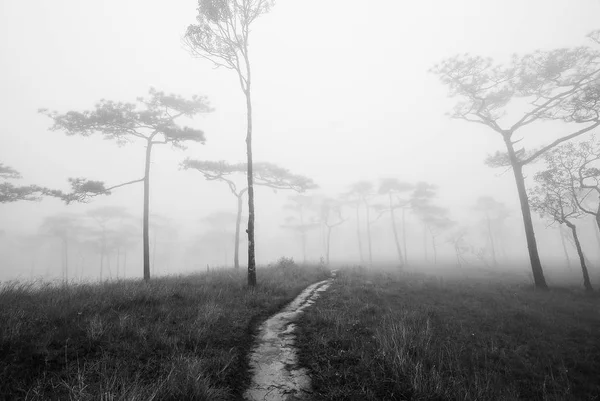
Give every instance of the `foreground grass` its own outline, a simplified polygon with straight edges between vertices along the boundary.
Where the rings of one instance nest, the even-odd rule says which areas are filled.
[[[300,363],[311,370],[315,400],[594,400],[600,400],[600,297],[585,295],[580,288],[534,292],[529,286],[516,284],[505,280],[501,283],[462,277],[442,280],[433,276],[410,274],[367,272],[355,269],[339,271],[337,280],[318,302],[318,307],[309,309],[299,322]]]
[[[0,289],[0,399],[53,400],[231,400],[239,399],[249,379],[246,357],[252,344],[254,330],[258,323],[298,295],[306,286],[327,276],[327,272],[314,268],[287,267],[258,269],[259,286],[254,290],[246,289],[246,272],[232,270],[211,272],[205,275],[156,279],[148,283],[130,281],[114,283],[35,288],[25,284],[13,284]]]

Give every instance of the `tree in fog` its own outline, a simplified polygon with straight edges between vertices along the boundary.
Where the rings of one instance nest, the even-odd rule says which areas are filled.
[[[455,229],[448,235],[447,242],[451,244],[455,253],[458,268],[463,266],[461,265],[468,263],[464,256],[469,252],[469,247],[467,242],[465,238],[467,235],[467,231],[468,231],[466,227],[459,227]]]
[[[0,182],[0,203],[10,203],[20,201],[40,201],[43,195],[60,197],[61,192],[36,185],[27,185],[23,186],[15,185],[7,180],[13,180],[22,179],[21,174],[13,168],[2,163],[0,163],[0,178],[5,181]]]
[[[558,231],[560,238],[561,243],[567,266],[568,269],[571,270],[571,261],[566,242],[568,234],[569,235],[567,231],[569,229],[564,229],[562,225],[558,225]]]
[[[562,178],[560,173],[555,170],[549,169],[537,173],[534,178],[536,185],[532,192],[531,201],[531,207],[542,216],[548,218],[554,222],[565,225],[570,229],[580,261],[586,291],[591,291],[593,290],[589,276],[585,258],[579,239],[577,228],[573,221],[582,216],[583,212],[578,207],[572,193],[562,185]]]
[[[449,213],[448,209],[432,204],[429,202],[414,202],[413,207],[414,213],[417,215],[424,225],[425,229],[425,233],[429,232],[432,246],[434,264],[437,264],[438,238],[449,229],[453,227],[456,224],[448,217]],[[424,240],[424,247],[427,248],[427,244]],[[426,234],[423,239],[426,240]]]
[[[344,223],[347,219],[342,216],[342,202],[338,200],[329,198],[324,198],[321,203],[320,218],[322,223],[326,228],[325,250],[326,254],[326,264],[329,265],[330,261],[331,235],[334,228]]]
[[[238,214],[226,211],[216,211],[211,213],[202,219],[203,226],[208,226],[208,229],[201,238],[202,242],[211,244],[213,253],[216,248],[222,250],[223,257],[223,265],[227,265],[229,257],[233,252],[234,255],[234,264],[237,256],[235,250],[239,248],[239,244],[235,242],[239,240],[239,232],[237,237],[231,228],[235,226],[239,228],[238,221]]]
[[[497,267],[498,264],[497,259],[497,240],[495,237],[494,233],[498,231],[498,227],[494,227],[494,223],[501,224],[504,219],[509,215],[505,204],[497,201],[489,196],[480,196],[477,200],[472,209],[483,214],[485,221],[487,235],[493,266]]]
[[[437,195],[437,186],[422,181],[417,182],[410,196],[410,206],[413,213],[420,219],[423,224],[423,240],[424,258],[426,262],[428,259],[427,235],[428,227],[426,222],[422,218],[431,214],[436,210],[434,204],[433,206],[432,201]]]
[[[362,248],[362,242],[360,230],[360,220],[359,216],[360,210],[360,206],[364,205],[366,213],[367,240],[369,260],[369,266],[372,266],[372,250],[371,227],[373,223],[370,213],[371,207],[371,198],[375,195],[373,183],[364,180],[356,182],[350,186],[350,191],[344,196],[353,203],[356,209],[357,235],[360,254],[362,264],[364,260]]]
[[[301,243],[303,259],[303,263],[306,264],[307,260],[307,254],[306,250],[307,242],[307,231],[318,228],[320,224],[319,219],[316,213],[319,207],[315,197],[298,194],[287,197],[289,201],[284,207],[289,210],[293,211],[296,216],[289,216],[286,220],[282,227],[298,233],[301,239]]]
[[[382,211],[386,212],[390,211],[390,219],[396,248],[399,260],[400,266],[401,267],[407,264],[406,247],[405,218],[405,211],[410,203],[410,199],[401,198],[400,195],[414,188],[414,184],[403,182],[394,178],[388,178],[382,180],[379,187],[378,193],[388,197],[388,207]],[[402,250],[399,239],[395,214],[397,209],[402,209],[402,225],[404,252]]]
[[[252,81],[251,66],[249,54],[249,43],[250,27],[257,18],[268,12],[274,4],[274,0],[198,0],[196,23],[188,27],[185,34],[184,42],[193,55],[208,60],[216,66],[234,70],[237,74],[240,86],[246,100],[246,109],[247,123],[246,138],[248,203],[249,209],[247,233],[248,237],[248,286],[256,286],[255,237],[255,220],[252,147],[253,119],[251,93]]]
[[[570,192],[578,208],[585,214],[593,217],[596,224],[595,230],[600,231],[600,144],[593,135],[589,140],[576,143],[567,143],[557,147],[545,155],[544,159],[547,170],[552,170],[556,183]]]
[[[42,113],[53,119],[54,123],[50,130],[63,131],[68,135],[80,135],[86,138],[97,133],[105,139],[116,141],[119,146],[135,141],[146,144],[144,174],[142,178],[106,187],[103,181],[94,181],[83,178],[71,178],[72,193],[65,197],[65,201],[84,201],[90,197],[102,194],[109,194],[112,190],[128,185],[143,182],[144,191],[143,202],[143,271],[145,281],[150,279],[149,220],[150,167],[153,146],[167,144],[183,150],[185,142],[206,142],[203,131],[185,126],[177,125],[176,120],[181,117],[190,117],[211,111],[206,99],[196,95],[188,100],[180,96],[157,91],[151,87],[148,98],[137,98],[138,104],[101,100],[96,106],[94,110],[81,112],[72,111],[62,114],[41,109]],[[139,103],[144,109],[138,108]]]
[[[535,52],[521,56],[514,55],[508,64],[494,64],[492,59],[478,56],[458,55],[444,60],[431,69],[450,90],[450,95],[459,98],[451,117],[482,125],[497,133],[504,143],[507,153],[499,153],[489,160],[492,166],[510,166],[513,171],[519,197],[534,280],[537,288],[547,288],[537,247],[525,183],[523,168],[551,149],[562,143],[592,130],[600,125],[600,93],[598,89],[600,80],[600,52],[586,47],[578,47]],[[515,147],[520,140],[516,135],[523,135],[532,125],[547,120],[561,121],[567,124],[568,133],[541,148],[529,151]],[[514,113],[516,104],[527,107],[523,113]],[[597,33],[589,36],[597,43]]]
[[[239,269],[239,255],[240,229],[243,207],[243,197],[250,188],[246,185],[239,186],[234,177],[236,175],[242,174],[246,175],[248,170],[248,163],[237,163],[233,164],[223,161],[210,161],[187,159],[182,164],[183,169],[194,169],[202,173],[205,179],[209,181],[221,181],[227,184],[231,192],[237,199],[237,215],[235,235],[234,262],[234,267]],[[264,162],[255,162],[253,168],[253,185],[268,187],[274,190],[291,190],[302,193],[307,190],[318,188],[313,180],[305,176],[292,173],[288,170],[272,163]]]
[[[106,206],[92,209],[87,212],[87,216],[91,218],[97,226],[99,230],[96,236],[96,240],[98,243],[98,252],[100,256],[100,280],[103,280],[104,266],[105,259],[110,270],[110,250],[117,250],[117,279],[119,274],[120,250],[120,243],[123,238],[119,233],[121,227],[122,229],[123,224],[132,219],[133,217],[125,208],[117,206]]]
[[[62,263],[61,274],[64,282],[67,284],[70,276],[69,269],[69,250],[71,243],[75,240],[77,240],[83,229],[83,225],[80,217],[74,214],[63,213],[49,216],[44,219],[39,229],[40,234],[57,237],[60,241],[62,246],[61,255],[61,265]]]
[[[161,243],[162,261],[168,269],[168,263],[173,250],[173,245],[179,243],[178,238],[178,227],[173,220],[168,217],[159,214],[151,213],[149,223],[153,233],[151,242],[152,246],[151,256],[151,264],[152,274],[156,274],[157,270],[156,259],[159,252],[158,243]]]

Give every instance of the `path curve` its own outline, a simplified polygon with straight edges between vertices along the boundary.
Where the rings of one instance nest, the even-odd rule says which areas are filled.
[[[297,297],[280,312],[274,315],[260,325],[255,345],[250,356],[250,365],[253,376],[250,387],[244,394],[245,399],[251,401],[300,400],[311,391],[310,378],[306,369],[298,367],[298,358],[295,346],[295,322],[304,309],[313,304],[322,292],[330,286],[335,276],[336,271],[332,271],[332,277],[309,286]]]

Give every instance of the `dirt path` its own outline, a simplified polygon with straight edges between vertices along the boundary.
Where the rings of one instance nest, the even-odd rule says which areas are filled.
[[[310,393],[310,379],[306,370],[297,366],[298,359],[295,345],[295,322],[304,309],[313,304],[320,294],[330,286],[335,276],[335,270],[331,278],[311,285],[282,310],[261,324],[255,345],[250,356],[250,364],[253,376],[251,385],[244,395],[245,399],[253,401],[274,400],[301,400],[306,395]]]

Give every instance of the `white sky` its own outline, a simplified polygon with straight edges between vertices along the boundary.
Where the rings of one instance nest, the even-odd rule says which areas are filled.
[[[600,27],[600,0],[456,0],[452,1],[350,0],[278,0],[272,11],[255,22],[251,38],[255,122],[254,159],[275,162],[295,172],[313,176],[325,193],[336,194],[358,179],[396,177],[410,181],[424,180],[440,185],[441,204],[451,205],[458,215],[480,195],[491,195],[512,205],[517,205],[513,177],[483,165],[486,154],[503,148],[500,138],[480,126],[449,120],[445,115],[454,103],[436,77],[427,70],[442,58],[467,52],[504,60],[512,53],[586,44],[585,34]],[[199,173],[178,171],[178,163],[187,156],[208,159],[245,160],[245,104],[233,71],[212,68],[209,62],[191,57],[180,42],[186,26],[194,22],[196,3],[192,0],[163,1],[121,0],[87,1],[77,0],[0,0],[0,161],[21,171],[27,183],[66,188],[66,177],[78,176],[105,180],[109,185],[142,176],[144,151],[141,145],[121,148],[105,140],[70,137],[48,130],[51,121],[35,111],[41,107],[61,111],[90,109],[101,98],[128,102],[147,93],[149,86],[187,96],[198,93],[207,96],[217,111],[193,121],[193,125],[206,131],[207,145],[192,145],[184,152],[165,147],[155,147],[152,182],[152,211],[197,223],[200,217],[230,204],[233,211],[236,203],[222,184],[203,182]],[[0,228],[35,230],[42,216],[61,211],[80,211],[106,204],[125,204],[135,211],[141,203],[141,186],[129,188],[89,205],[64,206],[57,201],[1,205]],[[283,203],[285,197],[263,192],[257,196],[258,218],[275,213],[263,199]],[[543,141],[545,133],[537,130],[528,144]]]

